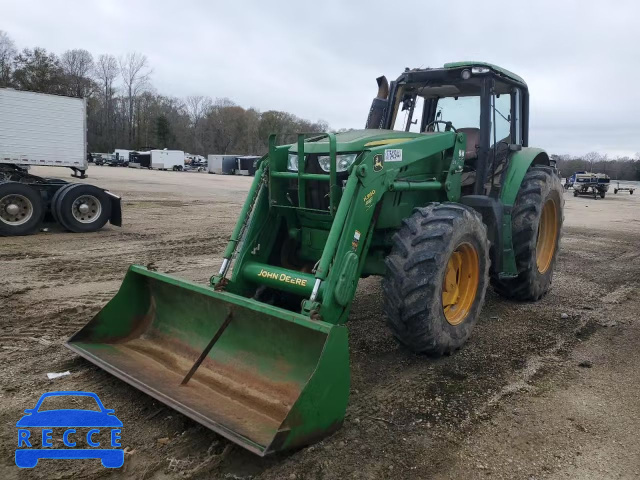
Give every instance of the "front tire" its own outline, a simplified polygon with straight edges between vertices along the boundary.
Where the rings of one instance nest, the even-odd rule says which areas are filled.
[[[486,229],[479,214],[466,206],[452,203],[443,203],[416,209],[394,236],[392,251],[386,260],[387,272],[383,280],[384,304],[388,324],[396,339],[403,345],[415,352],[437,356],[450,353],[461,347],[469,337],[481,311],[488,283],[489,261],[489,245]]]
[[[563,189],[559,178],[550,166],[532,166],[526,174],[520,187],[512,212],[512,237],[518,275],[513,278],[500,278],[498,271],[492,274],[492,284],[496,292],[507,298],[522,301],[540,300],[550,289],[560,241],[563,218]]]

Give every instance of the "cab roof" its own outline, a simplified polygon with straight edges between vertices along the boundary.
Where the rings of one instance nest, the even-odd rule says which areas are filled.
[[[462,61],[458,62],[453,62],[445,63],[443,67],[446,69],[467,68],[478,67],[485,67],[490,69],[499,74],[507,77],[514,81],[522,84],[525,86],[527,85],[523,78],[508,70],[493,64],[485,62],[477,61]]]

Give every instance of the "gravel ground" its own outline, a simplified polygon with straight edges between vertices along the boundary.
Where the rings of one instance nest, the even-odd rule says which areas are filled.
[[[635,315],[640,305],[640,195],[619,194],[596,200],[566,195],[564,236],[552,292],[539,303],[512,303],[488,292],[487,302],[470,342],[455,355],[436,360],[413,355],[399,348],[384,325],[379,278],[361,280],[349,322],[352,380],[350,403],[343,429],[321,442],[296,452],[260,459],[90,364],[62,346],[67,337],[86,323],[115,293],[129,264],[154,264],[158,270],[203,283],[218,269],[221,255],[250,182],[248,178],[92,166],[89,181],[123,196],[124,227],[109,226],[93,234],[70,234],[52,226],[49,231],[23,238],[0,238],[0,432],[0,478],[89,478],[102,477],[147,479],[224,478],[306,479],[315,478],[499,478],[510,479],[569,478],[640,478],[640,355],[640,322]],[[25,408],[31,408],[42,393],[53,390],[93,390],[123,421],[122,443],[128,449],[123,469],[105,470],[97,460],[67,461],[42,460],[34,470],[20,471],[13,462],[17,421]],[[63,169],[35,168],[36,175],[67,176]],[[45,373],[68,371],[72,375],[48,381]]]

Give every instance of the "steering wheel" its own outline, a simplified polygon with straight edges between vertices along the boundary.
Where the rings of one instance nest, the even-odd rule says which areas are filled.
[[[429,131],[429,128],[432,127],[437,124],[444,124],[445,126],[445,131],[449,131],[453,130],[456,134],[458,130],[454,127],[450,121],[436,120],[434,120],[427,124],[425,128],[425,131]]]

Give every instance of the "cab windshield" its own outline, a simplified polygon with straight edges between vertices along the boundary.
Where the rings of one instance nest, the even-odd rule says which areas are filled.
[[[457,85],[440,85],[425,87],[406,85],[400,89],[396,98],[400,99],[395,114],[393,125],[393,130],[423,133],[444,131],[448,122],[456,129],[480,129],[481,108],[480,85],[464,84]],[[518,143],[518,139],[511,139],[512,125],[512,119],[519,117],[511,111],[519,103],[512,98],[511,87],[502,86],[496,89],[498,93],[491,96],[491,104],[490,137],[493,143],[499,142]]]

